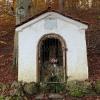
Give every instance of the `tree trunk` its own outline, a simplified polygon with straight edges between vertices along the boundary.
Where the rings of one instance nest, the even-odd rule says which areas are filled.
[[[60,11],[63,11],[64,9],[64,4],[65,0],[59,0],[59,7]]]

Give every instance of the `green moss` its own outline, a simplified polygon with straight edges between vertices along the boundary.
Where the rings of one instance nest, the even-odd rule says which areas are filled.
[[[100,80],[99,80],[95,82],[95,90],[97,94],[100,94]]]

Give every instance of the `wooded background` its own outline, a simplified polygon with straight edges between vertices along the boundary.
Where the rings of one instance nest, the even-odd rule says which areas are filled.
[[[48,6],[51,6],[51,8],[59,11],[67,15],[79,20],[84,21],[88,23],[89,27],[86,33],[87,44],[88,56],[89,71],[89,75],[90,79],[100,79],[100,0],[51,0],[53,2],[48,2],[49,0],[16,0],[18,1],[12,0],[0,0],[0,82],[11,82],[15,80],[17,80],[17,69],[13,67],[13,58],[14,40],[15,28],[16,22],[16,18],[18,18],[20,19],[20,23],[25,20],[41,12],[48,8]],[[24,12],[18,12],[19,9],[23,10]],[[22,20],[23,18],[24,20]]]

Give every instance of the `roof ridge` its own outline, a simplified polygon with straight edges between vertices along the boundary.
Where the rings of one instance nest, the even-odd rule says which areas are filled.
[[[51,9],[51,7],[46,8],[48,9],[42,11],[35,15],[24,21],[19,24],[16,25],[16,27],[18,27],[36,18],[36,17],[40,17],[39,16],[46,13],[47,12],[53,12],[58,13],[64,16],[72,19],[82,23],[84,24],[88,24],[88,23],[77,18],[75,18],[69,15],[65,15],[67,14],[64,12],[59,11],[54,9]]]

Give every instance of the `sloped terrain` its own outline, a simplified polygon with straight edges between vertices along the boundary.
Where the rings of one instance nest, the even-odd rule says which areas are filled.
[[[77,9],[77,11],[75,10],[67,10],[63,12],[65,13],[67,17],[68,15],[71,16],[76,19],[87,22],[89,26],[89,28],[86,33],[87,45],[88,57],[89,71],[89,75],[90,79],[100,79],[100,11],[95,10],[91,9],[87,10],[83,10]],[[13,66],[13,54],[14,42],[15,26],[15,17],[13,16],[8,15],[5,13],[0,13],[0,82],[5,82],[3,83],[9,82],[13,82],[11,81],[17,80],[17,69],[14,69]]]
[[[17,79],[17,70],[16,72],[13,68],[13,53],[14,41],[15,25],[15,18],[13,16],[9,16],[5,14],[2,14],[0,17],[0,82],[6,83],[7,82],[11,82]]]

